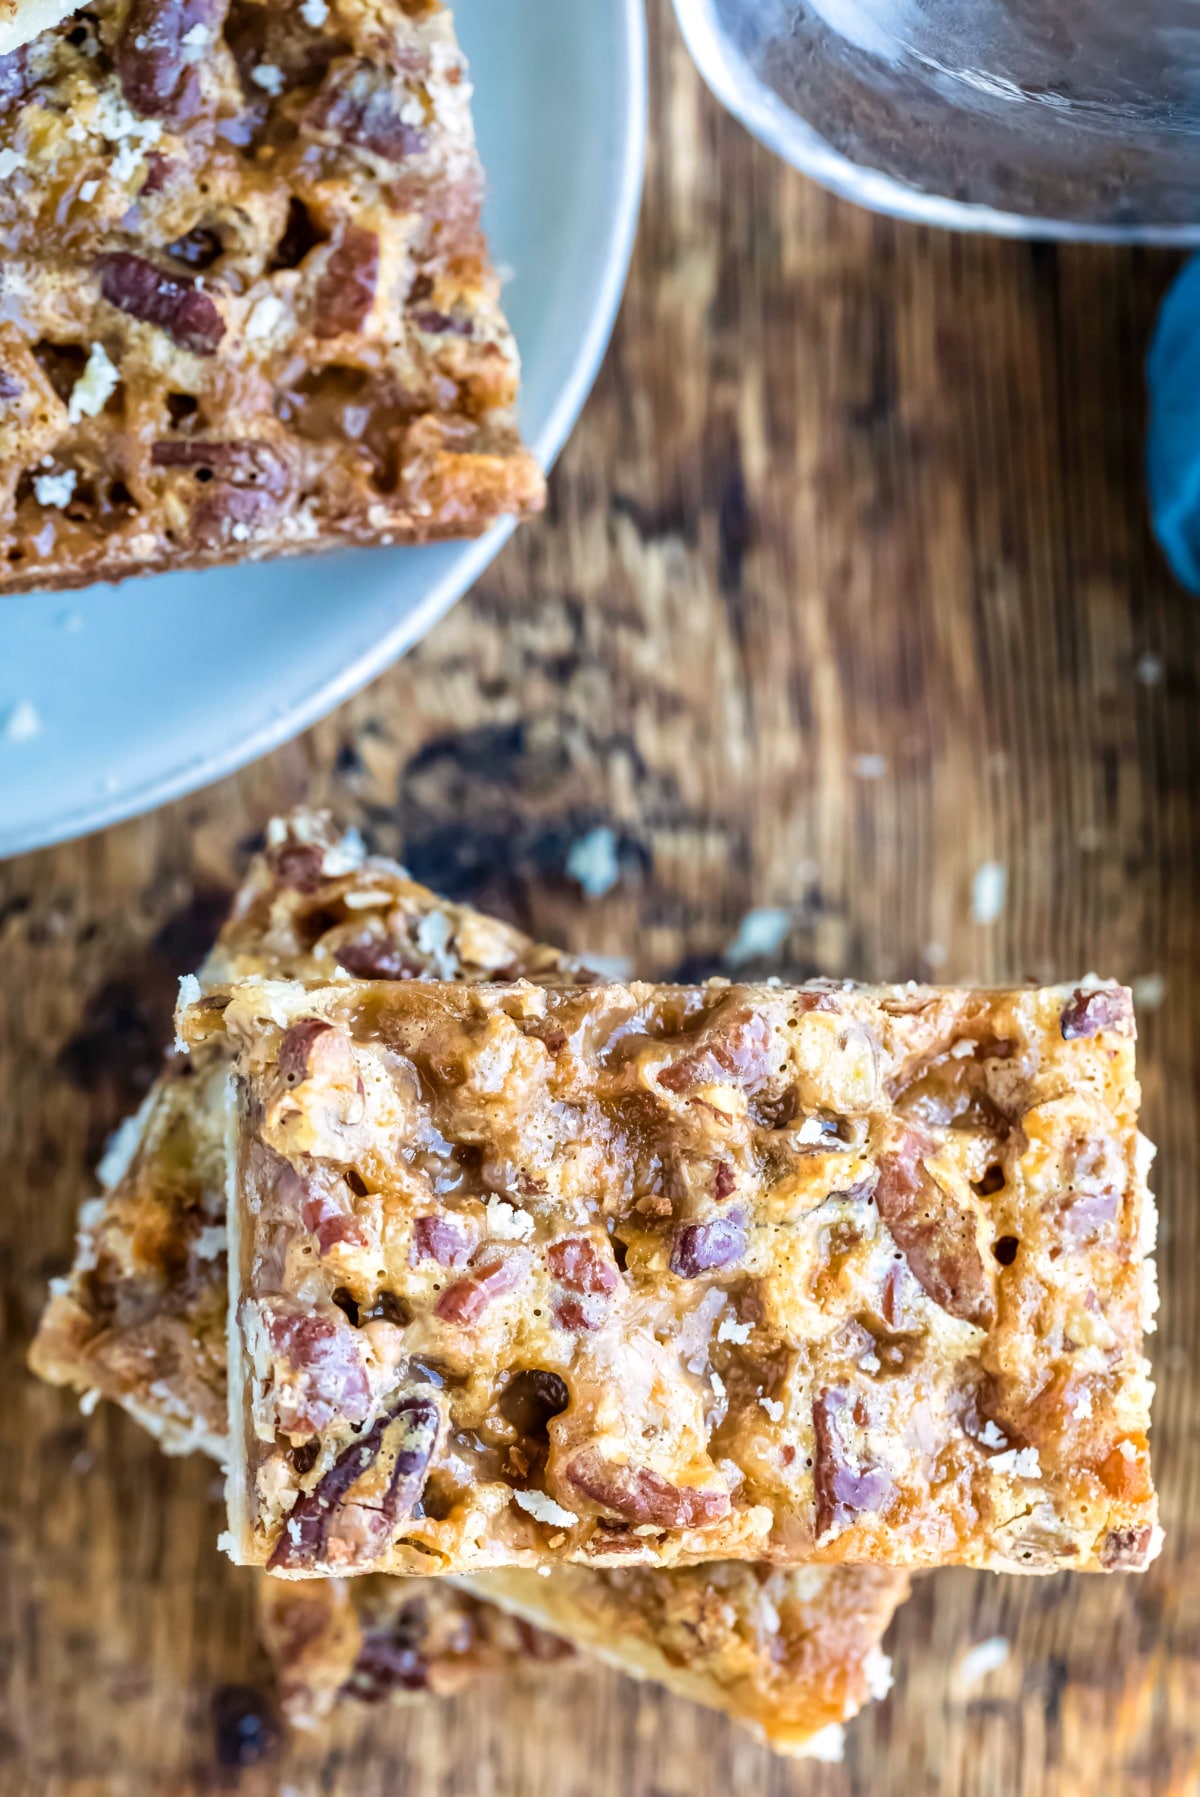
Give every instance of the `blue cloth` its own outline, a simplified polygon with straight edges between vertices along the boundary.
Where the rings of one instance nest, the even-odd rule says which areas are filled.
[[[1149,414],[1147,468],[1153,529],[1178,579],[1193,592],[1200,593],[1200,255],[1188,263],[1171,286],[1162,305],[1147,359]]]

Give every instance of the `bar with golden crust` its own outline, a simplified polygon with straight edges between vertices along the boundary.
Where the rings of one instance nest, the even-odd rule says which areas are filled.
[[[1132,1002],[1121,988],[1097,984],[1000,992],[835,986],[541,988],[359,982],[354,986],[245,980],[182,1009],[182,1036],[196,1048],[221,1038],[232,1052],[229,1552],[290,1577],[550,1566],[670,1566],[722,1559],[1049,1570],[1142,1568],[1158,1548],[1147,1439],[1151,1390],[1142,1336],[1153,1315],[1152,1217],[1138,1128]],[[542,1444],[523,1434],[513,1394],[529,1381],[554,1394]]]

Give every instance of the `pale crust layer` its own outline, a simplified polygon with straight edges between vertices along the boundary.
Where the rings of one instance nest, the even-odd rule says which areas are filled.
[[[958,1563],[1026,1571],[1142,1567],[1158,1548],[1147,1442],[1150,1390],[1141,1338],[1152,1311],[1150,1212],[1137,1137],[1132,1004],[1119,987],[978,992],[906,988],[591,988],[360,984],[352,988],[248,981],[192,1005],[181,1026],[197,1048],[223,1038],[239,1050],[231,1173],[232,1553],[294,1577],[373,1570],[457,1572],[558,1563],[669,1565],[723,1558],[926,1565]]]
[[[470,86],[448,9],[437,0],[100,0],[0,60],[0,593],[362,544],[415,542],[478,534],[501,516],[539,510],[545,483],[514,422],[520,366],[479,222],[482,181],[470,114]]]

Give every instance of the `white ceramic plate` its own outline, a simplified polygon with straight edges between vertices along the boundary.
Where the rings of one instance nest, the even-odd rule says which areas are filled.
[[[490,563],[512,528],[503,524],[479,542],[430,548],[348,552],[247,568],[165,576],[63,595],[41,593],[0,601],[0,857],[80,834],[166,802],[274,748],[362,686],[425,633]],[[628,269],[640,196],[646,121],[646,47],[643,0],[456,0],[460,38],[473,66],[476,125],[490,186],[486,218],[495,260],[510,275],[505,303],[524,358],[522,418],[527,440],[549,466],[576,420],[603,357]]]

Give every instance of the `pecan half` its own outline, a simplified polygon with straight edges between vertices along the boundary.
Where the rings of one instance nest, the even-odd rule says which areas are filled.
[[[685,1223],[676,1231],[670,1258],[670,1270],[683,1278],[697,1278],[709,1271],[724,1267],[740,1259],[745,1252],[747,1237],[741,1217],[735,1214],[702,1222]]]
[[[1064,1007],[1061,1016],[1061,1033],[1064,1040],[1087,1038],[1106,1031],[1129,1037],[1136,1035],[1136,1029],[1131,994],[1123,988],[1114,986],[1091,989],[1077,989]]]
[[[816,1533],[818,1540],[832,1530],[844,1528],[857,1514],[881,1510],[892,1493],[892,1481],[885,1469],[866,1463],[856,1452],[853,1443],[856,1401],[854,1395],[838,1389],[826,1389],[814,1400],[813,1417],[815,1443],[813,1472]]]
[[[105,253],[99,259],[102,296],[108,303],[127,314],[164,330],[179,346],[200,355],[213,355],[227,330],[220,312],[210,294],[200,289],[190,277],[166,274],[151,262],[127,251]]]
[[[206,48],[210,53],[224,21],[228,0],[133,0],[116,44],[114,59],[123,94],[131,108],[143,115],[183,123],[198,114],[203,102],[198,60],[189,60],[185,41],[191,33],[207,33]]]
[[[620,1463],[607,1459],[597,1446],[588,1446],[573,1455],[564,1474],[569,1484],[605,1511],[636,1523],[649,1524],[666,1529],[706,1527],[721,1520],[730,1513],[731,1501],[726,1491],[678,1487],[651,1469],[630,1462]]]
[[[881,1156],[875,1198],[879,1213],[907,1261],[912,1274],[930,1298],[948,1313],[982,1328],[989,1327],[994,1317],[994,1302],[977,1242],[973,1215],[959,1208],[924,1169],[923,1156],[933,1151],[933,1144],[917,1131],[908,1130],[892,1153]]]
[[[379,268],[379,240],[376,234],[356,226],[348,226],[332,249],[316,287],[314,298],[314,334],[321,339],[360,332],[374,304]]]
[[[399,162],[423,151],[429,143],[426,131],[405,118],[414,97],[403,84],[394,83],[370,62],[342,58],[331,67],[321,88],[306,112],[303,123],[308,130],[334,138],[347,145],[366,150],[385,160]]]
[[[399,1522],[410,1514],[422,1490],[441,1422],[437,1405],[431,1397],[409,1395],[378,1420],[367,1433],[347,1447],[313,1490],[300,1498],[286,1522],[267,1564],[269,1570],[311,1569],[330,1558],[336,1566],[373,1559],[380,1553]],[[353,1488],[384,1453],[394,1456],[383,1492],[373,1491],[368,1502],[352,1502]]]

